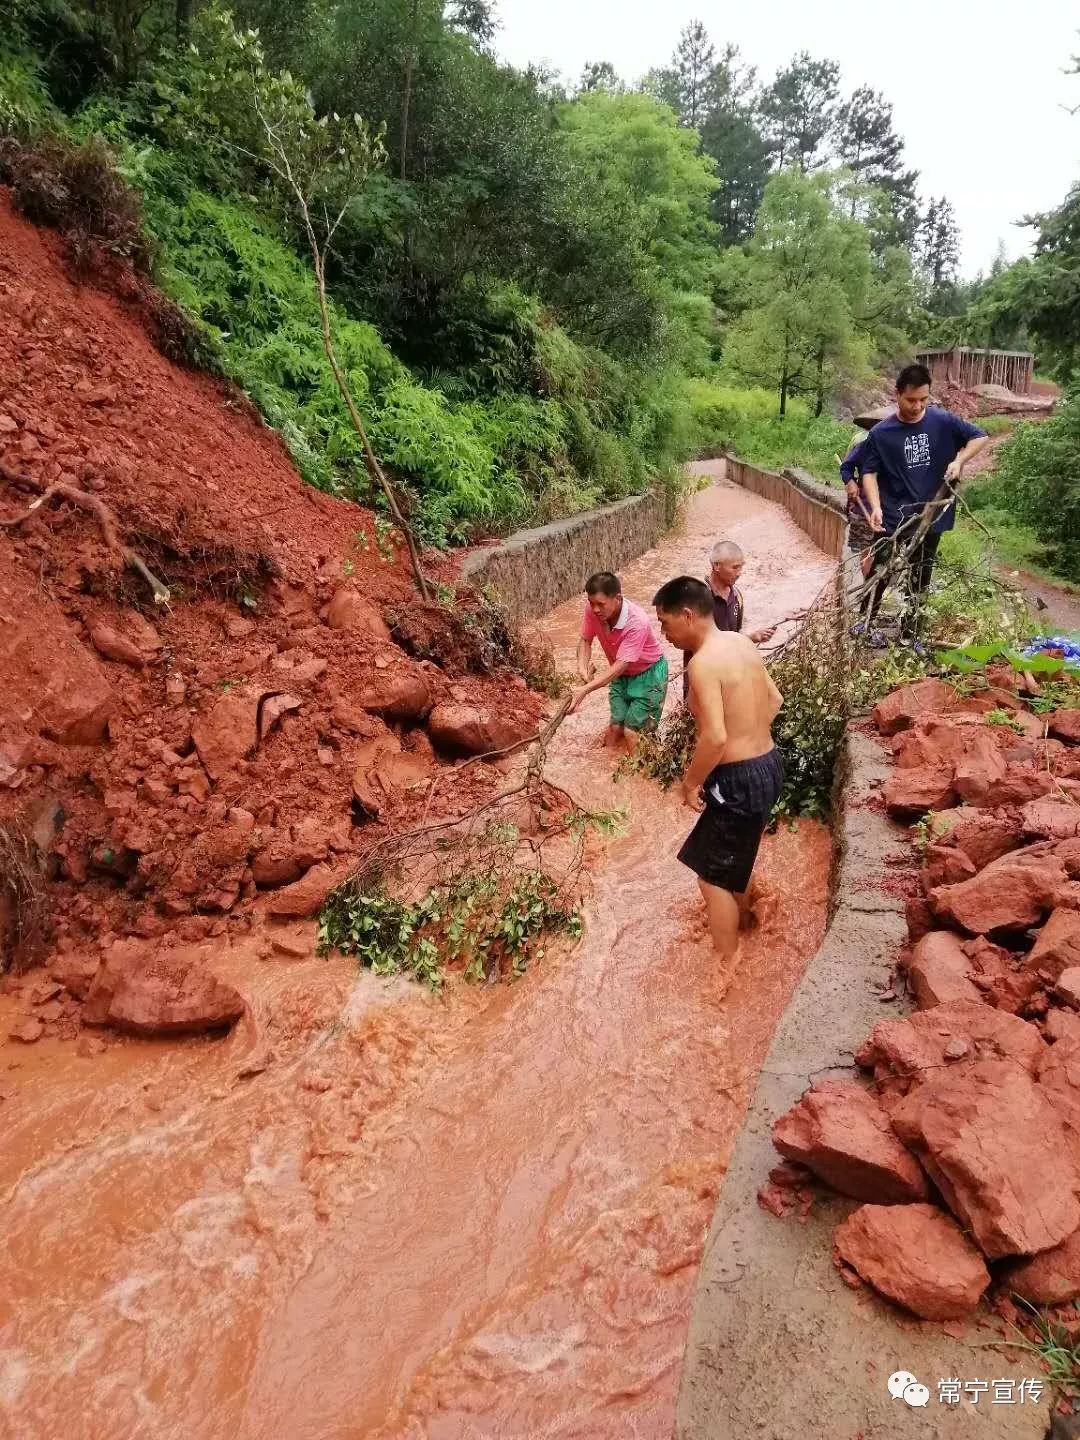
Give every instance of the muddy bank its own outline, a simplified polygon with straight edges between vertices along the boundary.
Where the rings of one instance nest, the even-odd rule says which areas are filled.
[[[691,880],[672,857],[691,816],[645,781],[615,783],[594,749],[606,698],[597,695],[559,733],[550,770],[583,800],[628,810],[625,833],[593,854],[585,937],[575,951],[551,955],[514,987],[451,988],[443,999],[357,973],[349,962],[260,955],[252,940],[206,944],[207,963],[247,999],[249,1014],[227,1040],[119,1041],[98,1056],[51,1038],[6,1057],[0,1077],[6,1142],[0,1160],[5,1254],[0,1266],[0,1388],[21,1435],[50,1437],[69,1429],[73,1414],[97,1440],[125,1437],[402,1436],[670,1434],[691,1290],[714,1199],[771,1031],[824,929],[831,843],[818,825],[783,830],[765,844],[761,873],[780,898],[776,930],[748,940],[742,977],[722,1006],[710,998],[711,963]],[[747,550],[746,594],[752,622],[765,624],[816,594],[829,566],[783,513],[738,489],[720,484],[697,497],[685,530],[622,571],[628,592],[643,601],[673,572],[701,573],[708,545],[723,532]],[[565,669],[575,646],[580,603],[573,600],[548,625]]]

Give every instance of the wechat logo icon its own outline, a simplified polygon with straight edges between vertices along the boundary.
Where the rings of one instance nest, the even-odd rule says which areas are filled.
[[[928,1388],[919,1383],[915,1375],[905,1371],[897,1371],[889,1377],[887,1385],[890,1396],[894,1399],[902,1399],[910,1408],[923,1408],[928,1405],[930,1397]]]

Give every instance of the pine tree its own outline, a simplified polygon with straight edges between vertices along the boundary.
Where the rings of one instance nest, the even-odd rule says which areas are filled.
[[[624,87],[612,63],[608,61],[588,62],[583,68],[581,79],[578,88],[578,93],[588,93],[599,90],[615,93],[621,92]]]
[[[693,20],[684,29],[674,56],[672,67],[677,77],[679,96],[679,115],[681,123],[691,128],[700,129],[714,102],[714,72],[716,64],[715,48],[700,20]]]
[[[838,107],[835,120],[834,143],[837,158],[861,183],[887,189],[897,181],[904,144],[893,128],[892,106],[881,93],[865,86],[854,91],[850,99]]]
[[[959,257],[959,232],[952,205],[945,196],[930,201],[920,229],[918,251],[923,269],[934,295],[954,284]]]
[[[836,102],[839,88],[839,67],[831,60],[815,60],[804,50],[794,57],[789,66],[778,72],[773,82],[763,93],[759,102],[759,109],[766,138],[769,142],[777,170],[793,165],[805,174],[819,168],[825,163],[824,145],[834,127]]]

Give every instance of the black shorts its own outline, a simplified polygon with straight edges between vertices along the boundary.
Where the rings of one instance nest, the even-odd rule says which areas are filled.
[[[782,788],[784,777],[783,764],[776,748],[759,757],[718,766],[711,772],[702,788],[706,807],[678,853],[678,859],[707,883],[734,893],[743,893],[748,887],[762,837]]]

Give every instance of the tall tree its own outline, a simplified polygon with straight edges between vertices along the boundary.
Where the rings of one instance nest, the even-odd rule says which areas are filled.
[[[839,89],[839,67],[831,60],[816,60],[803,50],[775,78],[762,94],[759,103],[764,134],[770,145],[777,170],[793,166],[806,174],[825,164],[825,142],[834,128],[835,110]]]
[[[932,292],[939,295],[945,287],[954,284],[959,258],[959,232],[952,205],[945,196],[930,201],[919,231],[919,257]]]
[[[766,188],[744,272],[743,314],[729,336],[725,359],[739,379],[776,390],[781,415],[785,415],[790,397],[799,393],[813,395],[819,414],[828,392],[842,380],[864,372],[870,343],[858,319],[865,312],[871,277],[869,245],[864,228],[844,215],[835,202],[828,176],[807,177],[790,168],[772,178]]]
[[[691,128],[700,129],[714,101],[714,73],[716,64],[715,49],[701,21],[693,20],[683,30],[673,60],[673,69],[677,77],[680,103],[679,111],[680,121]]]
[[[837,158],[857,179],[865,184],[887,189],[897,179],[904,144],[893,128],[892,107],[882,94],[867,85],[855,90],[850,98],[837,107],[835,122],[834,145]]]
[[[729,245],[743,243],[752,232],[755,216],[760,205],[771,167],[769,146],[757,127],[751,110],[737,105],[732,107],[718,106],[708,116],[702,130],[702,148],[715,162],[718,187],[713,200],[713,215],[719,229],[722,243]]]
[[[578,88],[578,94],[585,94],[598,90],[620,93],[624,88],[613,64],[607,60],[598,62],[589,62],[584,66]]]

